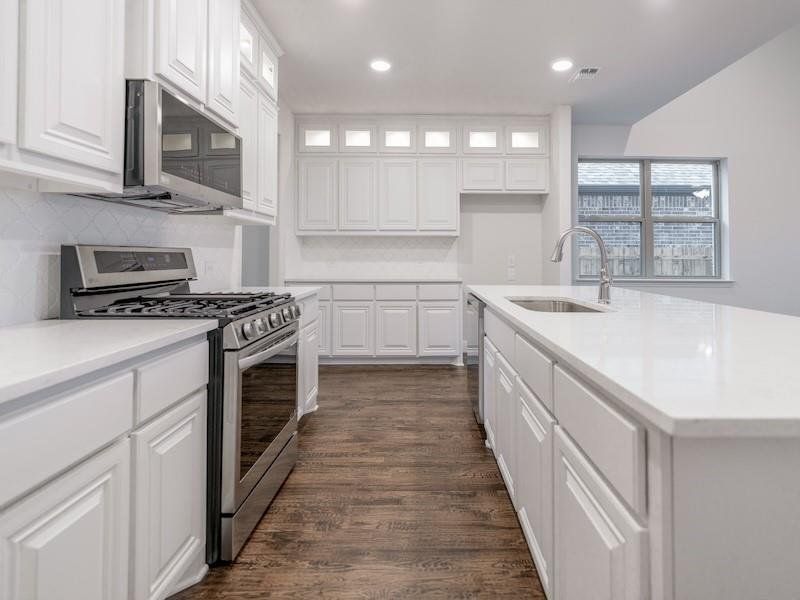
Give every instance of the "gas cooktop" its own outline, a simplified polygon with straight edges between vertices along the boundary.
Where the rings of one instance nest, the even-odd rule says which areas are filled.
[[[77,315],[85,317],[121,317],[143,317],[152,318],[159,317],[178,318],[182,317],[201,318],[237,318],[290,302],[292,298],[289,294],[278,294],[271,292],[237,293],[214,292],[216,293],[192,293],[151,296],[142,296],[118,300],[108,305],[80,311]]]

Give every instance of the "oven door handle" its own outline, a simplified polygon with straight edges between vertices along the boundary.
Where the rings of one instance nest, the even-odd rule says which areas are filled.
[[[244,371],[252,366],[270,358],[275,355],[298,342],[299,338],[299,334],[295,333],[293,335],[276,345],[270,347],[253,355],[238,360],[239,371]]]

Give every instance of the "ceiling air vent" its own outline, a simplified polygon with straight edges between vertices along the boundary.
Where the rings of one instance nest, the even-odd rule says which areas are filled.
[[[574,73],[570,79],[570,82],[589,80],[595,79],[600,69],[596,67],[583,67]]]

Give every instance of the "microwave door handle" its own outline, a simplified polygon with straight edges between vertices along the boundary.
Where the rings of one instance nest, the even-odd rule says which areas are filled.
[[[263,361],[268,359],[289,347],[297,343],[299,339],[299,335],[296,332],[295,334],[276,345],[250,356],[238,360],[239,370],[243,371]]]

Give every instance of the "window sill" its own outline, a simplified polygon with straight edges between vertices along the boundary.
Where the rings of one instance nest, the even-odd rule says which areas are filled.
[[[630,286],[667,286],[680,287],[684,286],[689,287],[701,286],[730,287],[735,284],[735,280],[715,278],[711,279],[654,278],[613,278],[613,284],[621,287]],[[598,280],[579,279],[574,281],[574,285],[598,285]]]

